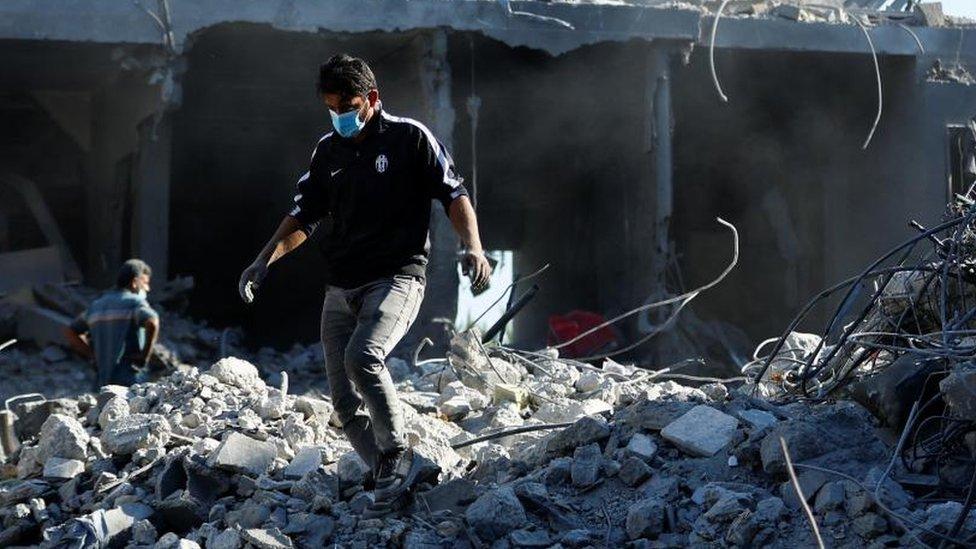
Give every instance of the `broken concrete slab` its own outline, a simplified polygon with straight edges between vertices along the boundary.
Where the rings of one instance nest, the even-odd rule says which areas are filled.
[[[422,499],[426,502],[425,509],[429,508],[431,512],[450,510],[458,514],[462,514],[469,504],[477,499],[477,491],[473,481],[466,479],[452,479],[435,486],[430,490],[418,494],[417,497]]]
[[[737,413],[738,418],[745,422],[754,429],[759,430],[767,428],[771,428],[777,424],[778,420],[774,415],[764,411],[756,409],[749,409],[747,410],[743,410]]]
[[[665,507],[662,501],[655,498],[647,498],[633,505],[628,509],[625,525],[629,540],[635,540],[643,538],[653,538],[664,531],[665,521]]]
[[[116,396],[107,401],[101,408],[98,417],[98,424],[103,430],[108,429],[111,423],[124,417],[128,416],[131,412],[127,398],[122,396]]]
[[[707,457],[713,456],[728,445],[731,441],[737,429],[738,421],[734,418],[707,405],[700,405],[693,408],[676,420],[666,426],[661,432],[662,437],[671,442],[684,451],[696,456]]]
[[[545,444],[545,454],[551,456],[560,456],[569,454],[577,447],[607,439],[610,435],[611,430],[609,425],[605,419],[599,416],[586,416],[579,419],[572,425],[554,434]]]
[[[258,549],[290,549],[294,547],[291,539],[276,528],[269,528],[265,529],[259,528],[252,528],[241,531],[242,539]]]
[[[786,463],[780,441],[781,436],[785,441],[789,449],[793,462],[800,462],[823,455],[826,451],[825,436],[818,427],[801,420],[794,420],[788,422],[780,423],[765,436],[760,446],[760,455],[764,471],[773,474],[784,474],[786,470]]]
[[[465,517],[468,524],[479,537],[484,540],[493,540],[506,535],[507,533],[522,527],[528,521],[524,509],[511,487],[502,487],[488,492],[481,496],[469,506],[465,513]]]
[[[614,419],[621,425],[637,430],[650,430],[659,431],[672,422],[695,407],[694,403],[654,400],[644,398],[617,412]]]
[[[283,474],[286,479],[299,479],[309,472],[318,468],[322,463],[322,454],[320,449],[316,447],[305,447],[298,451],[298,452],[289,464],[284,470]]]
[[[163,447],[169,440],[171,433],[171,427],[164,416],[157,414],[131,414],[119,418],[109,424],[108,428],[103,431],[100,440],[105,450],[110,453],[124,455],[131,454],[141,449],[146,449],[156,447]]]
[[[277,452],[275,446],[269,442],[257,440],[235,432],[231,432],[209,458],[207,463],[211,466],[255,476],[268,472],[276,459]]]
[[[85,472],[85,462],[75,459],[67,459],[56,457],[51,457],[44,463],[43,474],[44,478],[59,479],[71,479]]]
[[[571,478],[574,486],[581,488],[589,487],[595,483],[600,477],[602,461],[602,453],[598,444],[593,443],[583,446],[577,447],[574,453],[571,468]]]
[[[652,472],[651,468],[641,459],[637,457],[628,457],[622,464],[617,476],[623,483],[629,486],[636,486],[651,476]]]
[[[630,440],[625,448],[625,454],[637,457],[645,461],[650,461],[657,453],[658,447],[651,437],[640,433],[635,433]]]
[[[79,421],[70,416],[58,414],[52,414],[44,422],[40,431],[40,439],[38,443],[36,460],[40,463],[45,463],[50,457],[58,457],[68,459],[86,460],[88,454],[87,451],[89,436]]]
[[[805,470],[799,472],[797,476],[797,480],[804,497],[807,502],[811,501],[823,485],[830,481],[830,478],[824,473],[812,470]],[[779,495],[788,508],[798,509],[801,504],[798,496],[792,482],[788,480],[783,482],[780,486]]]

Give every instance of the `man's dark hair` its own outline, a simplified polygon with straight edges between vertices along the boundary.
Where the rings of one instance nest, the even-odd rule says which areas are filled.
[[[116,287],[120,289],[127,288],[135,278],[141,275],[151,276],[152,272],[150,266],[142,260],[133,258],[124,262],[119,270],[116,282]]]
[[[362,59],[353,57],[345,53],[341,53],[332,57],[320,66],[317,89],[320,94],[329,93],[339,94],[343,98],[359,96],[365,96],[372,89],[377,89],[377,84],[374,74],[366,62]]]

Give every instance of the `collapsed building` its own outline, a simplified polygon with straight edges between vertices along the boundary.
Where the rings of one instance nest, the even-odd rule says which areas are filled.
[[[55,4],[5,3],[2,28],[6,124],[5,171],[31,181],[62,236],[54,238],[8,181],[4,249],[43,258],[12,263],[36,266],[22,276],[82,279],[95,288],[107,285],[115,265],[129,255],[144,257],[162,276],[193,275],[192,311],[221,325],[244,324],[261,344],[315,341],[320,283],[293,273],[314,272],[319,258],[311,251],[282,264],[252,312],[239,304],[232,282],[287,208],[314,143],[329,127],[314,89],[315,68],[337,50],[356,51],[375,65],[387,109],[425,121],[447,143],[476,199],[487,249],[512,250],[517,274],[553,264],[534,303],[515,320],[514,341],[538,345],[546,339],[546,316],[580,308],[610,316],[640,304],[665,285],[676,294],[717,272],[726,243],[720,215],[746,234],[741,267],[694,310],[701,319],[737,327],[753,340],[775,330],[801,299],[849,273],[904,231],[903,219],[938,217],[945,202],[953,141],[973,114],[975,88],[965,79],[976,51],[971,28],[928,10],[913,13],[872,9],[858,3],[826,9],[791,3],[737,1],[729,3],[713,34],[716,6],[667,3],[527,3],[510,9],[550,17],[557,22],[507,11],[503,2],[390,1],[362,7],[356,2],[285,2],[225,10],[181,0],[144,8],[107,1],[82,9]],[[429,291],[416,335],[444,339],[432,318],[454,318],[458,283],[445,219],[435,215]],[[873,52],[877,54],[883,101],[882,114],[868,148],[861,149],[880,108]],[[726,103],[712,81],[712,58]],[[16,285],[14,276],[5,276],[3,292]],[[859,215],[866,200],[877,215]],[[853,21],[865,17],[867,35]]]
[[[33,342],[0,350],[5,403],[0,545],[184,547],[451,546],[735,546],[792,545],[907,546],[968,545],[976,534],[969,378],[972,220],[971,120],[976,111],[974,23],[944,17],[938,6],[899,1],[797,2],[683,2],[294,1],[226,6],[162,0],[155,4],[9,2],[0,7],[7,124],[0,208],[0,327]],[[363,520],[365,471],[332,419],[316,337],[321,283],[296,274],[315,271],[319,257],[306,252],[281,264],[250,311],[240,305],[233,282],[251,252],[286,210],[313,143],[328,127],[312,87],[318,62],[344,49],[364,56],[376,68],[384,103],[393,112],[425,120],[451,149],[475,199],[489,249],[513,251],[516,274],[546,270],[538,296],[519,315],[506,345],[483,341],[476,330],[453,331],[459,283],[446,219],[436,212],[428,296],[415,330],[390,364],[408,417],[407,433],[440,475],[400,518]],[[114,266],[130,254],[145,257],[169,283],[153,293],[164,312],[159,380],[86,394],[92,374],[57,347],[58,327],[109,281]],[[651,341],[611,360],[578,360],[547,332],[547,317],[571,310],[598,311],[609,318],[637,308],[620,327],[618,351]],[[784,331],[751,354],[751,343]]]

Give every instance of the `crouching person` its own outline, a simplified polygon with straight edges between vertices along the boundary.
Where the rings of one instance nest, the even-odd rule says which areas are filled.
[[[97,371],[96,388],[110,384],[127,386],[139,381],[136,376],[148,362],[158,335],[160,326],[158,314],[148,304],[146,296],[150,289],[151,269],[146,263],[138,259],[130,259],[123,264],[118,275],[115,288],[95,300],[65,331],[65,336],[71,348],[84,357],[95,362]]]

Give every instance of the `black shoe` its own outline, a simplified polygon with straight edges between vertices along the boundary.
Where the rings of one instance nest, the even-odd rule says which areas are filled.
[[[411,448],[390,456],[386,459],[382,459],[377,468],[376,485],[374,492],[374,502],[364,513],[364,517],[371,518],[381,517],[405,508],[411,502],[414,491],[422,484],[435,482],[440,473],[440,468],[430,460],[415,454]]]

